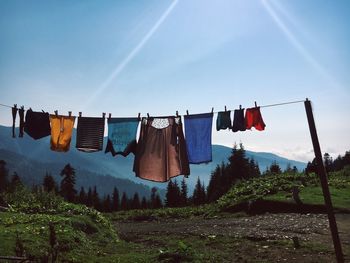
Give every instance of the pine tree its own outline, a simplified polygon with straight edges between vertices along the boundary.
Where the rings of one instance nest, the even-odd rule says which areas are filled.
[[[56,183],[53,177],[47,172],[46,173],[45,177],[44,175],[43,184],[44,190],[47,192],[55,192],[56,188]]]
[[[61,194],[68,202],[72,202],[76,199],[75,198],[77,192],[74,187],[75,187],[75,169],[69,164],[67,164],[61,172],[60,174],[63,178],[61,182]]]
[[[8,179],[8,169],[6,167],[6,162],[4,160],[0,160],[0,193],[6,190],[7,187],[9,182]]]
[[[92,191],[91,187],[89,187],[87,196],[86,205],[89,207],[93,207],[93,198]]]
[[[121,200],[121,210],[127,210],[128,208],[128,202],[127,197],[125,192],[123,192]]]
[[[170,180],[168,183],[166,192],[166,196],[165,203],[166,207],[172,207],[173,202],[172,197],[173,199],[173,182]]]
[[[187,204],[187,199],[188,189],[185,179],[185,178],[184,176],[181,182],[181,191],[180,195],[181,199],[181,206],[186,206]]]
[[[141,206],[139,197],[138,193],[135,193],[132,201],[132,206],[131,204],[132,209],[140,209]]]
[[[242,143],[241,142],[239,150],[236,144],[234,146],[232,150],[231,156],[229,158],[229,168],[228,166],[229,171],[228,176],[227,185],[224,189],[226,193],[230,187],[234,184],[236,180],[244,179],[248,179],[249,177],[249,160],[250,159],[246,158],[246,153]]]
[[[98,187],[94,186],[92,194],[92,206],[97,210],[101,210],[101,204],[98,192],[97,193],[97,188]]]
[[[160,194],[156,194],[154,203],[154,207],[155,209],[162,208],[163,206],[161,199],[159,195]]]
[[[281,174],[282,172],[280,167],[276,161],[274,161],[271,165],[269,169],[269,173],[272,174]]]
[[[147,209],[148,207],[147,201],[145,196],[144,198],[143,196],[141,203],[141,209]]]
[[[211,174],[211,176],[207,190],[208,199],[209,203],[215,201],[221,197],[224,193],[222,190],[223,179],[227,178],[222,174],[226,173],[226,165],[222,162],[221,166],[217,165],[215,169]]]
[[[10,182],[8,187],[10,192],[14,192],[18,187],[22,187],[23,185],[23,184],[20,178],[16,172],[14,172],[13,176],[12,174],[11,182]]]
[[[199,205],[204,203],[205,195],[205,190],[204,190],[199,178],[200,177],[198,177],[193,194],[193,201],[194,205],[198,206]],[[204,196],[203,194],[204,191]]]
[[[115,186],[114,188],[112,198],[112,211],[118,211],[119,209],[119,192],[117,188]]]
[[[79,194],[78,201],[80,204],[84,204],[87,205],[87,195],[85,191],[84,187],[81,187],[80,193]]]
[[[106,212],[111,212],[111,199],[109,194],[108,193],[107,197],[104,198],[103,205],[103,211]]]

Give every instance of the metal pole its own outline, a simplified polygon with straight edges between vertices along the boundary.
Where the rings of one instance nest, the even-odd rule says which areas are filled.
[[[317,169],[317,173],[320,179],[324,197],[327,212],[328,216],[329,224],[332,236],[337,262],[340,263],[344,262],[344,259],[342,251],[341,243],[340,241],[335,217],[329,189],[328,185],[328,181],[326,171],[323,162],[321,151],[318,138],[315,124],[312,109],[311,102],[307,98],[304,103],[310,131],[311,136],[315,155],[316,159]]]

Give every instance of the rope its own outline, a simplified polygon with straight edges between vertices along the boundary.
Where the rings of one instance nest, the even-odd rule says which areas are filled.
[[[296,101],[293,101],[277,103],[273,104],[265,105],[258,106],[258,107],[263,108],[279,106],[287,105],[291,104],[302,103],[306,101],[304,100],[300,100]],[[0,106],[5,107],[11,108],[14,107],[9,105],[3,104],[1,104],[0,102]],[[210,112],[215,113],[222,112],[220,111],[213,111],[213,110]],[[233,110],[229,109],[225,109],[229,111],[231,110],[232,111]],[[177,115],[180,116],[185,116],[185,114],[183,115]],[[226,108],[226,106],[224,107]]]

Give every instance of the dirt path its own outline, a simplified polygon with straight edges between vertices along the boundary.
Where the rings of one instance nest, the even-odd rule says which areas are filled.
[[[158,240],[154,244],[162,245],[162,240],[172,236],[183,237],[214,237],[232,238],[232,240],[242,240],[244,245],[255,246],[260,246],[257,242],[276,241],[288,241],[293,244],[291,240],[297,238],[301,245],[309,249],[304,249],[300,253],[291,245],[291,253],[283,251],[283,256],[277,255],[284,247],[276,246],[276,249],[271,249],[271,255],[265,255],[268,262],[274,258],[279,258],[285,262],[310,262],[335,262],[333,248],[326,215],[310,214],[266,214],[254,216],[214,218],[207,219],[199,218],[175,220],[177,219],[168,219],[159,221],[143,222],[119,222],[115,224],[121,237],[134,242],[153,244],[150,240],[153,237]],[[338,215],[337,220],[343,248],[347,258],[346,262],[350,262],[349,254],[350,250],[350,215]],[[265,261],[260,258],[247,258],[243,257],[242,261],[231,261],[234,262],[257,262],[260,260]],[[250,250],[242,245],[237,249]]]

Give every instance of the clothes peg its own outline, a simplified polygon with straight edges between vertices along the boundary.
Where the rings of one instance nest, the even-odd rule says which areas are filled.
[[[138,120],[141,120],[141,115],[142,114],[138,113]]]
[[[15,103],[13,108],[17,109],[17,103],[16,105]]]
[[[178,111],[176,111],[176,116],[179,117]]]
[[[107,118],[111,119],[112,114],[110,113],[109,112],[109,117]]]
[[[242,109],[242,105],[239,105],[239,109],[241,110]]]
[[[21,109],[22,110],[24,110],[24,106],[22,104]]]
[[[102,113],[102,118],[105,118],[106,113]]]
[[[227,111],[227,107],[225,105],[225,113]]]
[[[82,117],[82,112],[79,112],[79,117]]]
[[[147,117],[150,118],[149,112],[148,114],[147,112]]]
[[[257,104],[255,100],[255,107],[257,107]]]
[[[187,115],[189,115],[189,111],[187,109],[186,111]]]
[[[58,110],[55,110],[54,112],[57,117],[58,115]]]
[[[214,111],[214,107],[212,107],[212,109],[211,113],[215,112]]]
[[[72,115],[72,111],[69,111],[68,114],[70,118]]]

